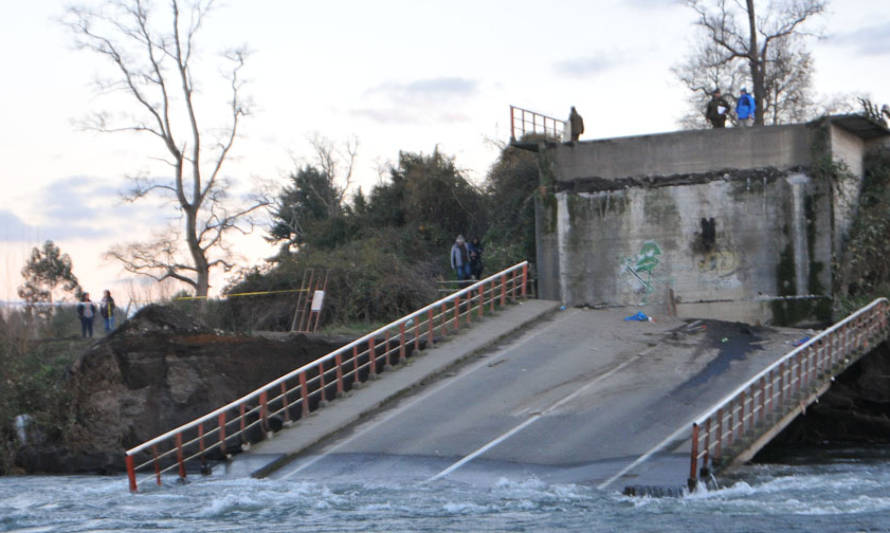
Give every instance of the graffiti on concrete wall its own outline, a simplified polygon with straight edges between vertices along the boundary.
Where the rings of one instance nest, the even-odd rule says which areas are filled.
[[[622,264],[622,274],[629,275],[633,277],[639,285],[637,292],[641,292],[645,295],[651,294],[654,290],[654,283],[656,279],[655,272],[661,261],[660,257],[662,253],[661,249],[656,242],[650,240],[643,243],[638,253],[634,256],[625,258]]]
[[[698,269],[700,273],[721,276],[726,276],[734,274],[739,265],[739,260],[736,253],[728,250],[721,250],[719,251],[714,251],[703,256],[698,262]]]

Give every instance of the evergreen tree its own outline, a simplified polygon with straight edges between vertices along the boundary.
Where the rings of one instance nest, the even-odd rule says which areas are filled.
[[[29,312],[36,312],[41,315],[46,315],[50,313],[54,299],[54,293],[58,287],[64,292],[73,293],[78,299],[83,292],[72,269],[72,262],[68,254],[62,254],[60,248],[51,241],[47,239],[42,248],[33,247],[30,258],[21,272],[25,282],[18,290],[18,295],[26,302],[26,306]],[[42,307],[38,304],[49,304]]]
[[[268,240],[275,242],[285,241],[290,246],[299,247],[311,240],[319,242],[317,233],[324,229],[321,223],[340,217],[345,213],[340,201],[341,194],[333,182],[333,177],[311,165],[306,165],[289,176],[290,182],[280,193],[273,216],[273,223]]]

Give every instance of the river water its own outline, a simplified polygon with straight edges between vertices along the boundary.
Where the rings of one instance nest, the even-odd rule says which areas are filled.
[[[679,498],[632,498],[580,484],[550,485],[537,480],[509,481],[497,478],[471,485],[449,481],[421,484],[374,482],[338,482],[329,484],[319,480],[260,480],[245,478],[199,478],[186,485],[148,487],[138,494],[129,494],[125,477],[0,477],[0,531],[39,532],[163,531],[338,532],[483,532],[614,531],[827,532],[890,531],[890,447],[814,453],[810,451],[784,457],[785,464],[749,465],[722,483],[724,487]]]

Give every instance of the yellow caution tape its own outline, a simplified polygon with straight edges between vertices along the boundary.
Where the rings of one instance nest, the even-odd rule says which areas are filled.
[[[307,292],[311,289],[292,289],[290,290],[262,291],[238,293],[234,293],[226,295],[226,298],[238,296],[248,296],[261,295],[287,293]],[[181,297],[173,298],[174,301],[189,300],[198,300],[207,299],[207,296],[190,296],[186,297]]]

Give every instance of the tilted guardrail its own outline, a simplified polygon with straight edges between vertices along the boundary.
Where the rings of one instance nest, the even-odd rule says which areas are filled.
[[[855,361],[856,357],[866,352],[887,336],[889,306],[888,299],[880,298],[834,325],[787,354],[742,385],[693,423],[692,432],[689,489],[694,491],[700,474],[705,477],[714,465],[725,465],[735,457],[724,458],[724,452],[734,445],[747,444],[770,429],[773,424],[796,408],[804,409],[806,400],[815,399],[818,388]]]
[[[187,463],[200,461],[202,471],[206,470],[208,457],[212,452],[221,457],[248,441],[249,432],[258,433],[261,439],[268,434],[273,419],[285,425],[309,414],[322,401],[332,399],[407,357],[408,351],[421,349],[422,344],[432,345],[436,337],[459,331],[498,307],[527,296],[528,262],[522,262],[473,284],[380,328],[289,373],[218,409],[126,451],[126,467],[131,491],[138,491],[137,472],[150,471],[142,481],[154,478],[160,486],[162,474],[176,469],[181,480],[187,477]]]

